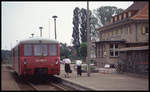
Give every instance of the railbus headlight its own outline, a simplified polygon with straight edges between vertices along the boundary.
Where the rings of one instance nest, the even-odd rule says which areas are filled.
[[[24,61],[24,65],[28,64],[26,63],[28,62]]]
[[[56,61],[55,64],[58,64],[58,61]]]

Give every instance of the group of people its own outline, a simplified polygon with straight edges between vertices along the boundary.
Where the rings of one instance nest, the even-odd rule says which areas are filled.
[[[63,61],[65,65],[65,68],[64,66],[66,74],[65,77],[69,78],[70,77],[69,73],[72,73],[71,66],[71,61],[67,56],[64,60],[63,58]],[[76,60],[77,72],[77,76],[81,76],[82,74],[82,66],[81,68],[82,61],[80,60]]]

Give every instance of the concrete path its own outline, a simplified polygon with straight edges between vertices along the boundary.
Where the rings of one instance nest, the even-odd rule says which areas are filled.
[[[11,70],[10,70],[5,67],[9,65],[2,65],[1,68],[2,69],[1,72],[2,70],[1,77],[2,77],[1,79],[2,87],[3,92],[4,91],[8,90],[6,91],[14,90],[19,91],[20,89],[18,85],[14,79],[11,73]]]
[[[87,73],[82,73],[84,74],[80,77],[77,77],[76,71],[75,71],[72,66],[72,69],[73,71],[70,76],[72,77],[68,78],[65,78],[64,74],[65,76],[64,66],[65,65],[61,64],[61,75],[60,73],[59,77],[63,78],[63,79],[71,82],[74,83],[87,87],[94,90],[148,90],[149,87],[148,86],[149,82],[147,78],[141,78],[130,76],[123,74],[109,74],[95,73],[91,73],[91,76],[89,77],[88,78]]]

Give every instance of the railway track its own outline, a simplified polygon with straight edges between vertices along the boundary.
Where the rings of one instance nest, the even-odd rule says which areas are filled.
[[[28,83],[30,86],[31,87],[36,91],[62,91],[73,90],[69,88],[64,86],[65,85],[53,83],[39,84],[37,85],[32,83]]]
[[[50,91],[66,91],[79,90],[86,89],[75,85],[71,83],[69,83],[63,80],[62,79],[55,76],[50,76],[48,77],[44,76],[38,77],[40,76],[34,77],[28,77],[30,76],[23,78],[24,77],[19,77],[11,68],[7,67],[6,68],[7,72],[12,73],[9,75],[11,75],[17,84],[21,91],[29,91],[27,90],[34,91],[45,91],[43,90]]]
[[[19,77],[16,73],[12,72],[12,75],[17,83],[20,89],[24,91],[24,90],[27,91],[25,90],[38,91],[60,91],[73,90],[73,89],[66,86],[62,84],[61,84],[60,80],[59,80],[54,77],[53,77],[49,79],[46,78],[44,79],[39,78],[39,79],[35,77],[31,78],[23,78]]]
[[[30,85],[30,88],[31,86],[34,90],[39,91],[50,90],[54,91],[52,90],[56,91],[60,91],[73,90],[73,89],[66,86],[61,83],[61,80],[58,80],[58,79],[54,77],[49,77],[51,78],[43,79],[42,81],[41,77],[39,81],[37,77],[37,80],[36,78],[29,81],[27,81],[28,85]]]

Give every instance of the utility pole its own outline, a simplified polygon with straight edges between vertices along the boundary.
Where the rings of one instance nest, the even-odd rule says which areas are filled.
[[[54,24],[55,28],[55,40],[57,40],[56,29],[56,20],[57,16],[53,16],[51,17],[55,19],[54,20],[55,26]]]
[[[88,65],[87,76],[90,76],[90,58],[91,60],[90,56],[91,58],[90,51],[91,45],[90,41],[91,43],[90,33],[90,29],[89,16],[89,2],[87,0],[87,56],[86,60],[88,61],[86,61]]]
[[[42,37],[42,31],[43,27],[39,27],[40,31],[40,37]]]

